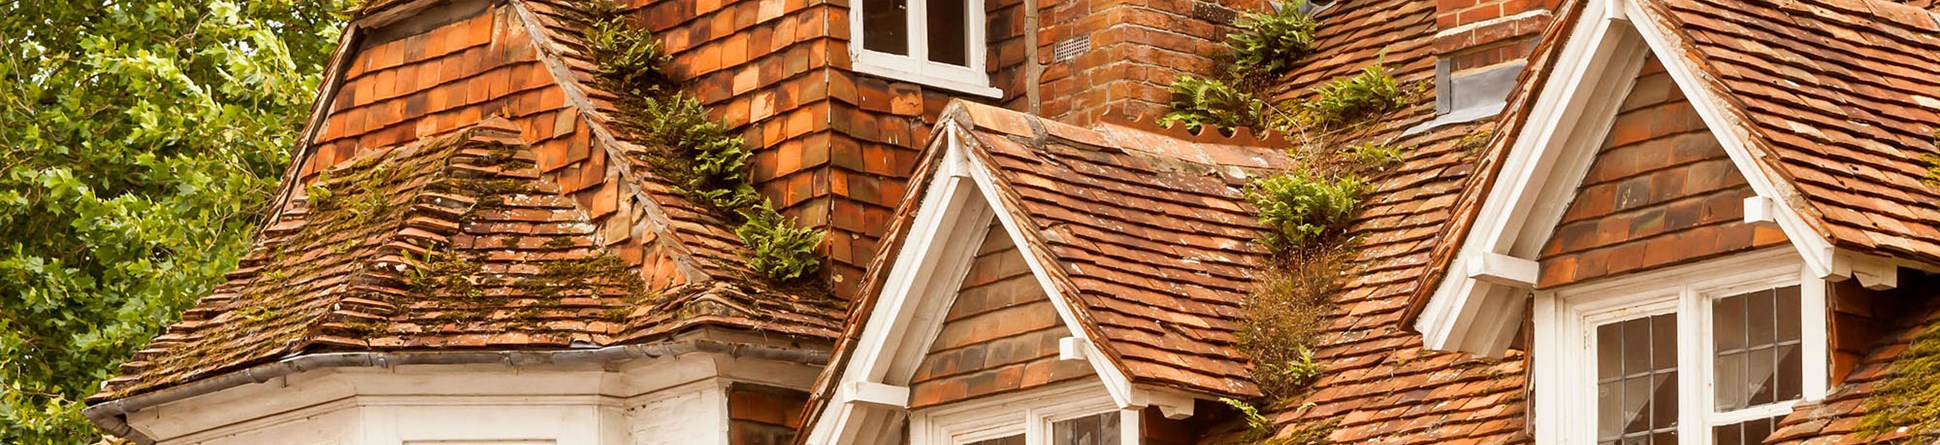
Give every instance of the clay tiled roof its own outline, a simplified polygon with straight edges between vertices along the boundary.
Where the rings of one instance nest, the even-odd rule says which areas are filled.
[[[581,272],[620,262],[600,250],[592,226],[555,185],[538,177],[530,150],[503,119],[449,136],[364,154],[334,168],[283,211],[278,224],[265,229],[227,281],[185,313],[182,320],[123,365],[124,376],[111,380],[99,398],[112,398],[224,371],[305,350],[419,347],[564,346],[572,342],[608,342],[625,316],[624,307],[646,297],[637,278],[592,276]]]
[[[1922,309],[1907,312],[1899,326],[1888,335],[1846,376],[1842,384],[1831,391],[1825,399],[1796,406],[1793,413],[1783,419],[1765,443],[1774,444],[1808,443],[1813,444],[1903,442],[1911,443],[1904,431],[1891,430],[1878,433],[1862,432],[1859,428],[1884,380],[1898,372],[1905,354],[1915,339],[1923,335],[1934,335],[1936,327],[1940,327],[1940,299],[1930,299]]]
[[[516,0],[484,6],[402,36],[354,27],[332,70],[341,79],[327,90],[310,143],[299,150],[275,209],[242,268],[127,364],[95,401],[124,397],[303,352],[338,349],[563,348],[574,343],[600,345],[647,341],[706,324],[816,339],[833,339],[840,327],[840,303],[821,294],[769,287],[745,268],[746,249],[727,223],[673,190],[644,164],[643,148],[611,124],[613,96],[592,88],[592,65],[579,56],[578,30],[563,2]],[[312,184],[328,189],[376,171],[399,176],[379,195],[394,197],[393,213],[371,214],[321,227],[305,198]],[[477,161],[455,148],[479,145],[515,147],[517,168],[486,190],[429,190],[426,185],[474,173],[452,171]],[[425,246],[444,246],[475,257],[481,280],[441,280],[426,288],[412,288],[399,280],[466,264],[426,263]],[[410,200],[427,196],[482,209],[455,215],[418,213]],[[573,292],[550,290],[544,283],[585,280],[588,271],[630,284],[621,290],[615,282]],[[487,301],[442,298],[461,290]],[[405,8],[409,2],[392,2],[365,12]],[[503,215],[490,207],[510,206]]]
[[[1407,109],[1375,118],[1372,128],[1340,137],[1385,142],[1403,149],[1405,161],[1370,177],[1371,188],[1349,233],[1359,241],[1357,255],[1332,301],[1334,308],[1320,336],[1315,361],[1327,367],[1308,392],[1271,415],[1288,430],[1330,424],[1328,438],[1335,443],[1526,443],[1523,356],[1513,350],[1508,358],[1494,359],[1426,350],[1408,321],[1410,304],[1423,287],[1436,251],[1451,240],[1459,195],[1475,191],[1484,165],[1476,152],[1497,121],[1461,123],[1429,128],[1414,128],[1435,118],[1432,95],[1422,95]],[[1434,72],[1435,3],[1413,0],[1382,0],[1324,11],[1318,18],[1321,32],[1312,54],[1278,85],[1283,98],[1299,98],[1319,84],[1382,61],[1404,83],[1430,82]],[[1344,146],[1349,141],[1318,141]]]
[[[1063,297],[1071,300],[1088,332],[1134,382],[1179,387],[1210,394],[1252,396],[1259,391],[1247,377],[1244,355],[1233,349],[1240,311],[1237,304],[1251,288],[1253,271],[1265,254],[1253,241],[1261,229],[1241,191],[1251,169],[1286,168],[1292,163],[1281,150],[1194,142],[1112,125],[1083,129],[992,107],[963,103],[957,120],[977,140],[970,152],[992,171],[999,199],[1019,226],[1028,249],[1045,266]]]
[[[1940,153],[1934,138],[1940,127],[1940,27],[1940,18],[1916,7],[1879,0],[1826,0],[1806,2],[1763,0],[1652,0],[1643,2],[1656,25],[1675,37],[1671,44],[1682,50],[1669,55],[1701,72],[1700,83],[1723,103],[1716,104],[1764,167],[1798,198],[1791,204],[1837,246],[1874,254],[1940,265],[1940,206],[1940,192],[1922,183],[1928,164],[1922,158]]]

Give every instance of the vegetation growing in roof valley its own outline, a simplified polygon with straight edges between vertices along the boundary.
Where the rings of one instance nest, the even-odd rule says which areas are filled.
[[[1259,241],[1277,255],[1293,255],[1332,241],[1338,236],[1352,216],[1365,186],[1356,175],[1343,175],[1329,179],[1302,171],[1259,178],[1247,186],[1247,198],[1257,209],[1259,221],[1269,229]]]
[[[1238,432],[1231,442],[1260,445],[1321,445],[1331,443],[1328,438],[1337,423],[1332,420],[1299,424],[1286,435],[1279,435],[1280,427],[1273,419],[1268,417],[1257,407],[1242,401],[1221,397],[1220,402],[1224,403],[1235,410],[1244,422],[1244,429]],[[1303,410],[1313,405],[1299,407]]]
[[[641,138],[647,159],[657,175],[670,180],[678,191],[708,208],[717,216],[739,226],[734,231],[751,253],[746,263],[765,279],[778,284],[798,283],[814,274],[821,266],[817,253],[826,234],[815,228],[796,226],[794,219],[781,216],[749,183],[747,160],[752,154],[741,137],[732,134],[728,127],[710,118],[704,106],[695,97],[681,90],[664,69],[669,58],[652,35],[629,23],[623,8],[609,0],[580,0],[584,23],[586,52],[598,65],[600,87],[617,94],[618,126]]]
[[[1223,57],[1233,62],[1215,78],[1180,76],[1170,88],[1172,110],[1157,121],[1164,126],[1183,124],[1193,133],[1212,128],[1225,131],[1246,127],[1286,134],[1294,145],[1289,151],[1301,164],[1293,171],[1259,177],[1244,189],[1264,232],[1257,241],[1269,254],[1254,289],[1240,304],[1245,315],[1238,331],[1238,348],[1252,360],[1252,380],[1258,385],[1270,408],[1278,408],[1302,393],[1326,371],[1315,355],[1324,317],[1332,310],[1330,301],[1355,257],[1354,241],[1346,232],[1368,187],[1363,175],[1401,162],[1407,150],[1388,141],[1367,139],[1378,116],[1406,108],[1415,98],[1380,62],[1313,88],[1302,100],[1281,104],[1268,102],[1263,87],[1294,69],[1294,64],[1315,41],[1318,25],[1295,4],[1269,13],[1250,13],[1237,23],[1240,32],[1229,36]],[[1277,425],[1246,404],[1234,404],[1245,415],[1252,433],[1243,442],[1266,444],[1324,443],[1331,426],[1325,424]]]
[[[1922,156],[1923,161],[1927,164],[1927,170],[1925,178],[1925,182],[1931,187],[1940,189],[1940,154],[1931,153]],[[1940,128],[1935,128],[1932,133],[1932,145],[1936,152],[1940,152]]]
[[[1300,103],[1299,112],[1295,118],[1305,124],[1325,128],[1345,126],[1372,115],[1401,109],[1408,105],[1409,98],[1385,64],[1378,63],[1363,68],[1361,72],[1353,76],[1335,79],[1315,89],[1310,98]]]
[[[1898,433],[1923,438],[1922,443],[1940,439],[1940,326],[1929,326],[1892,362],[1890,374],[1880,382],[1866,402],[1866,412],[1856,430],[1869,437]]]
[[[1228,132],[1238,127],[1267,128],[1266,116],[1270,105],[1257,98],[1261,85],[1291,70],[1296,59],[1307,53],[1313,42],[1317,26],[1312,17],[1302,12],[1299,3],[1289,3],[1276,10],[1264,12],[1246,12],[1235,24],[1240,32],[1228,34],[1223,53],[1216,57],[1230,62],[1216,79],[1182,74],[1170,88],[1172,110],[1158,120],[1159,124],[1167,127],[1179,123],[1187,124],[1187,129],[1196,133],[1209,126]]]
[[[1241,127],[1263,127],[1266,103],[1222,81],[1182,74],[1170,87],[1172,110],[1155,121],[1165,127],[1183,123],[1189,131],[1197,133],[1209,126],[1225,130]]]
[[[1311,16],[1301,11],[1303,2],[1296,1],[1287,3],[1267,12],[1245,12],[1235,24],[1241,32],[1229,34],[1225,47],[1234,60],[1228,68],[1227,77],[1242,82],[1256,82],[1276,77],[1290,70],[1294,60],[1307,53],[1314,41],[1317,24]]]

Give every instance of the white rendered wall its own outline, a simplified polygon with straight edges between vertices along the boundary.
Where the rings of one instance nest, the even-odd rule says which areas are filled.
[[[447,365],[388,368],[344,368],[317,370],[233,388],[136,412],[127,417],[130,424],[161,444],[230,445],[724,445],[728,444],[728,384],[739,381],[806,389],[820,368],[794,363],[761,362],[699,353],[634,363],[616,370],[597,366],[535,368],[500,365]]]

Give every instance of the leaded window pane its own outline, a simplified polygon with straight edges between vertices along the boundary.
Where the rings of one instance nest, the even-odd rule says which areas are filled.
[[[1802,381],[1799,286],[1789,286],[1782,288],[1750,292],[1717,299],[1713,304],[1712,326],[1713,332],[1715,407],[1720,413],[1800,398],[1802,394]]]
[[[1054,422],[1052,426],[1053,445],[1116,445],[1120,443],[1119,432],[1119,414],[1114,411],[1090,416]]]
[[[1605,444],[1672,444],[1676,442],[1677,397],[1676,338],[1675,314],[1665,314],[1597,326],[1596,341],[1598,356],[1598,442]]]

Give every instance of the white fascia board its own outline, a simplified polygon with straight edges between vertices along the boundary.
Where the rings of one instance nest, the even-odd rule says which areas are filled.
[[[1719,106],[1725,102],[1706,83],[1684,58],[1675,56],[1685,53],[1680,46],[1673,43],[1674,37],[1665,30],[1661,21],[1652,18],[1638,2],[1626,2],[1626,11],[1633,19],[1634,27],[1662,64],[1676,85],[1684,94],[1757,195],[1781,203],[1772,216],[1802,257],[1807,268],[1820,277],[1831,277],[1834,273],[1835,253],[1830,241],[1799,213],[1797,206],[1805,201],[1790,186],[1780,187],[1780,176],[1768,171],[1746,144],[1751,138],[1747,129],[1733,120]]]
[[[1096,373],[1104,382],[1107,390],[1119,408],[1138,406],[1134,400],[1132,386],[1127,376],[1110,359],[1098,345],[1097,341],[1086,332],[1071,303],[1071,299],[1064,295],[1050,278],[1049,269],[1034,253],[1032,246],[1023,236],[1023,228],[1006,208],[998,194],[991,170],[978,159],[965,157],[970,165],[970,176],[983,191],[983,195],[1005,229],[1022,255],[1030,269],[1073,337],[1082,338],[1086,349],[1086,358]]]
[[[1462,351],[1491,356],[1502,353],[1520,322],[1524,305],[1519,300],[1536,281],[1521,268],[1503,267],[1496,270],[1516,275],[1471,274],[1473,264],[1513,266],[1533,259],[1562,216],[1594,158],[1597,146],[1614,121],[1614,116],[1643,61],[1642,48],[1628,38],[1626,25],[1597,13],[1607,0],[1594,0],[1562,49],[1554,71],[1530,110],[1530,117],[1505,156],[1503,165],[1453,263],[1424,308],[1415,326],[1429,349]]]
[[[947,120],[938,130],[940,146],[931,148],[945,150],[936,172],[929,180],[909,233],[890,268],[880,295],[854,348],[836,383],[838,391],[853,382],[882,383],[891,380],[896,358],[907,360],[909,350],[920,349],[929,339],[910,341],[911,331],[927,323],[932,331],[940,326],[942,311],[936,309],[936,289],[932,282],[939,273],[953,274],[958,281],[964,271],[938,271],[946,266],[966,266],[968,261],[957,261],[959,265],[944,265],[945,253],[963,252],[963,238],[983,236],[991,213],[968,177],[961,144],[967,135],[957,123]],[[853,442],[861,432],[877,430],[885,416],[875,415],[862,405],[830,402],[809,433],[809,444],[837,444]],[[967,216],[977,221],[962,221]]]

